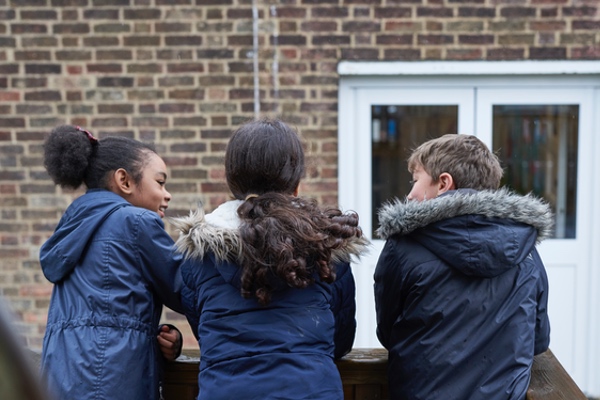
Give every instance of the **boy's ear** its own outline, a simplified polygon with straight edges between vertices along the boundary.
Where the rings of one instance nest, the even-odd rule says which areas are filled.
[[[119,168],[113,173],[111,185],[114,189],[114,192],[120,195],[128,195],[132,193],[133,189],[133,183],[130,176],[125,169]]]
[[[439,176],[437,184],[438,184],[438,195],[439,195],[446,192],[451,190],[455,190],[455,185],[454,183],[453,178],[449,173],[445,172]]]

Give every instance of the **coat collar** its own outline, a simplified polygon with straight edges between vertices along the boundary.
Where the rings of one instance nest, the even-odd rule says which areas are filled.
[[[436,198],[420,202],[396,200],[383,206],[378,212],[380,226],[377,231],[378,236],[384,239],[396,234],[405,235],[415,230],[442,220],[463,215],[476,214],[491,218],[499,218],[510,219],[533,226],[537,230],[538,242],[550,236],[553,228],[553,216],[548,204],[530,194],[525,196],[514,193],[505,188],[494,191],[484,191],[462,190],[452,191]]]
[[[189,258],[201,260],[209,253],[213,253],[216,260],[237,263],[242,262],[242,241],[239,235],[239,228],[241,221],[237,214],[237,209],[242,204],[242,200],[233,200],[222,204],[210,214],[205,214],[203,208],[190,212],[190,216],[170,219],[172,223],[179,230],[180,235],[176,243],[177,250]],[[333,251],[333,262],[349,262],[352,256],[359,256],[365,251],[368,241],[363,237],[348,241],[346,245]]]
[[[188,258],[202,260],[207,253],[212,252],[218,260],[232,262],[234,263],[242,259],[242,246],[238,231],[239,223],[239,217],[236,222],[238,201],[234,200],[223,204],[215,210],[215,216],[206,215],[202,207],[195,211],[191,211],[189,216],[171,219],[172,224],[179,230],[180,234],[175,247]]]

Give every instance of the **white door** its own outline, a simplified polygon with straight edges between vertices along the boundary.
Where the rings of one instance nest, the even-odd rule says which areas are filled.
[[[594,394],[600,393],[599,352],[599,311],[597,289],[600,282],[598,270],[598,251],[592,247],[600,241],[598,208],[600,191],[594,181],[594,171],[600,170],[600,162],[594,159],[594,154],[600,154],[600,140],[594,140],[598,124],[594,117],[598,112],[598,91],[587,83],[557,86],[555,80],[540,82],[530,79],[511,78],[508,83],[497,77],[472,79],[449,78],[445,80],[425,77],[420,80],[413,78],[395,83],[384,80],[350,79],[340,87],[339,150],[339,204],[344,209],[353,209],[359,213],[364,231],[373,241],[371,252],[352,266],[357,281],[358,327],[355,347],[381,347],[376,337],[373,292],[373,273],[383,242],[371,236],[377,224],[374,215],[377,182],[373,174],[375,151],[379,138],[376,133],[382,123],[374,117],[378,107],[389,106],[396,108],[404,106],[457,105],[457,133],[475,134],[496,152],[494,145],[505,146],[515,134],[538,141],[540,134],[553,135],[552,146],[546,142],[547,158],[526,165],[519,157],[531,155],[540,149],[523,140],[512,141],[511,145],[520,146],[524,151],[509,151],[507,163],[513,162],[513,173],[522,167],[535,170],[527,176],[537,182],[524,182],[532,187],[540,187],[555,209],[557,226],[556,238],[546,240],[538,248],[547,268],[550,284],[549,312],[551,325],[551,349],[582,389]],[[521,115],[523,110],[542,115],[538,119]],[[431,137],[452,132],[431,132]],[[406,169],[405,156],[398,165]]]
[[[590,269],[592,238],[590,212],[593,208],[592,196],[593,118],[593,88],[524,88],[478,89],[477,110],[477,133],[490,147],[494,141],[494,118],[502,118],[497,116],[499,108],[519,112],[528,108],[542,110],[550,106],[571,111],[569,118],[541,118],[533,119],[523,118],[519,120],[529,122],[527,127],[516,127],[520,136],[529,136],[533,142],[537,136],[554,136],[554,140],[559,144],[552,173],[544,178],[555,181],[546,188],[552,188],[547,197],[554,199],[556,220],[555,229],[557,237],[543,242],[539,247],[540,254],[545,264],[549,279],[550,293],[548,310],[551,324],[551,349],[567,370],[577,382],[585,382],[589,342],[588,332],[585,327],[588,323]],[[569,158],[567,133],[572,134],[577,142],[576,154]],[[577,121],[578,132],[573,132],[568,125],[570,121]],[[576,163],[576,174],[569,173],[569,163]],[[569,205],[566,197],[570,195],[573,204]]]

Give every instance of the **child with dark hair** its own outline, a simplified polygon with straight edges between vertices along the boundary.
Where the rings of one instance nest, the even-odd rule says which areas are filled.
[[[42,372],[53,395],[58,399],[160,399],[161,358],[174,360],[181,350],[181,333],[172,325],[158,325],[163,304],[176,311],[182,312],[179,296],[181,278],[177,271],[182,257],[173,253],[174,242],[164,229],[162,218],[171,198],[165,187],[167,176],[165,163],[150,145],[125,137],[107,137],[99,140],[83,128],[66,125],[54,128],[44,144],[44,164],[52,180],[62,187],[75,189],[84,184],[88,190],[67,208],[54,233],[42,247],[40,253],[41,267],[46,278],[54,284],[49,310],[41,363]]]
[[[351,349],[355,333],[355,283],[349,264],[352,255],[359,255],[366,244],[355,213],[344,213],[336,208],[320,208],[315,201],[298,196],[298,187],[305,172],[304,153],[298,134],[281,120],[262,119],[243,124],[232,136],[226,148],[225,167],[227,183],[235,199],[221,205],[212,213],[205,215],[202,210],[176,222],[182,233],[176,244],[187,257],[181,268],[184,282],[183,301],[187,317],[200,345],[199,399],[343,399],[342,383],[333,359],[343,356]]]
[[[386,242],[375,269],[375,293],[378,339],[389,352],[389,382],[391,399],[440,399],[523,400],[526,396],[534,355],[546,351],[549,344],[549,324],[547,312],[548,282],[544,266],[535,245],[551,234],[552,216],[547,204],[531,196],[522,196],[499,188],[503,170],[496,156],[476,136],[449,134],[422,144],[409,156],[408,165],[413,177],[413,187],[405,203],[398,200],[383,207],[379,212],[380,226],[378,233]]]

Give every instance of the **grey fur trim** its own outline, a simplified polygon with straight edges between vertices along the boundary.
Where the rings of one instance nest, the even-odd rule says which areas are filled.
[[[378,212],[380,226],[377,230],[377,235],[385,240],[395,234],[405,235],[417,229],[438,221],[462,215],[477,214],[485,216],[510,219],[530,225],[536,228],[538,232],[538,242],[550,236],[553,228],[553,216],[548,204],[530,194],[525,196],[511,192],[504,187],[496,191],[481,191],[469,193],[463,193],[459,191],[455,193],[420,202],[414,201],[402,201],[398,199],[390,203],[385,204]]]
[[[171,223],[180,231],[180,235],[175,244],[177,251],[183,253],[186,258],[201,259],[211,251],[219,261],[227,261],[239,264],[243,260],[242,251],[242,242],[237,229],[227,229],[206,223],[204,210],[191,211],[189,216],[169,219]],[[354,237],[347,242],[345,246],[332,251],[332,262],[350,262],[353,256],[360,257],[370,243],[365,237],[358,238]]]
[[[184,254],[186,258],[201,259],[208,253],[212,252],[218,260],[223,261],[237,262],[242,259],[242,244],[237,230],[225,229],[207,224],[204,217],[205,215],[203,208],[198,210],[190,212],[189,217],[174,218],[170,220],[176,228],[180,231],[180,235],[176,243],[176,247],[178,251]]]
[[[345,262],[350,262],[353,256],[359,258],[367,249],[371,244],[364,236],[360,238],[355,237],[351,239],[347,242],[345,247],[332,250],[332,260],[334,263]]]

